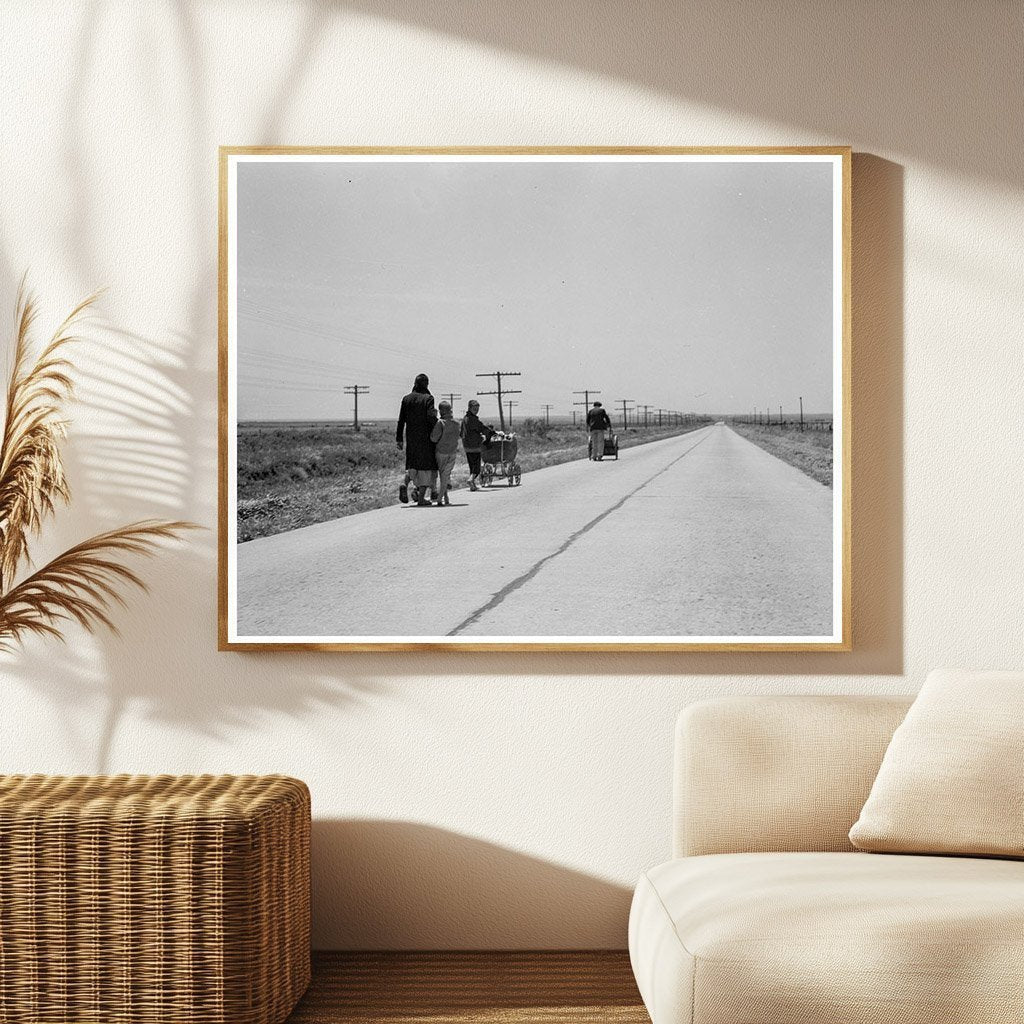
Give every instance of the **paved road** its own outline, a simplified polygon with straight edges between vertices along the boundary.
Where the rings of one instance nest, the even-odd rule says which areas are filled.
[[[499,485],[482,492],[456,491],[450,508],[402,506],[376,510],[238,545],[238,636],[308,636],[350,638],[354,636],[813,636],[832,632],[832,491],[719,424],[684,435],[624,450],[619,461],[578,461],[524,474],[521,488]]]

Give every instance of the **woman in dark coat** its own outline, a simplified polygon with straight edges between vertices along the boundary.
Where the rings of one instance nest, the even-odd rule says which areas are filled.
[[[406,456],[406,477],[399,490],[400,499],[404,502],[408,500],[408,485],[410,481],[415,487],[415,495],[418,505],[428,505],[427,491],[436,492],[437,467],[434,444],[430,439],[430,434],[437,420],[434,399],[428,389],[429,380],[426,374],[419,374],[415,379],[412,392],[406,395],[402,400],[396,431],[397,450],[403,450],[403,439]]]

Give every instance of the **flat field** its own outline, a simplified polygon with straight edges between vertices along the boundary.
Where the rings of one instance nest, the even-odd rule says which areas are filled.
[[[793,465],[812,478],[831,488],[833,484],[833,436],[830,419],[818,419],[807,423],[802,431],[798,422],[785,422],[768,426],[737,420],[729,421],[729,427],[783,461]]]
[[[237,460],[237,537],[241,542],[397,503],[397,489],[404,472],[404,454],[395,450],[395,421],[367,423],[357,434],[348,423],[240,423],[238,427]],[[582,429],[569,423],[545,425],[543,420],[528,419],[514,426],[519,439],[519,460],[524,473],[523,486],[529,486],[526,476],[531,470],[586,457],[588,436]],[[617,429],[622,449],[697,429],[713,421],[705,417],[685,426]],[[466,487],[470,476],[462,449],[452,481],[453,488]]]

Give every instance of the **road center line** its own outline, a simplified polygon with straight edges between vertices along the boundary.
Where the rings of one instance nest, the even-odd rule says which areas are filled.
[[[526,571],[495,593],[489,601],[473,612],[446,635],[454,637],[478,620],[485,614],[499,605],[510,595],[535,577],[546,564],[566,551],[574,543],[610,515],[620,509],[626,502],[685,457],[709,437],[712,428],[708,427],[707,433],[679,455],[627,493],[618,501],[570,535],[556,550],[540,559]]]

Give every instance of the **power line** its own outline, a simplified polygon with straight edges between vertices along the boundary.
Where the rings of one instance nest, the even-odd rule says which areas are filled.
[[[372,330],[359,331],[350,320],[346,321],[347,331],[341,332],[335,324],[328,325],[294,310],[271,310],[257,306],[254,301],[243,299],[239,300],[238,313],[239,319],[261,322],[270,327],[302,334],[335,344],[340,343],[406,357],[421,362],[428,359],[435,363],[439,362],[454,366],[458,365],[455,360],[435,352],[419,351],[381,342]]]
[[[294,369],[313,375],[318,381],[328,378],[351,378],[355,373],[364,378],[371,378],[375,381],[404,388],[408,387],[409,377],[404,374],[389,373],[379,369],[369,369],[354,363],[351,359],[345,358],[343,364],[296,355],[283,356],[275,353],[241,351],[239,355],[239,369],[248,372],[250,367],[241,367],[242,362],[249,363],[252,369],[276,372],[281,368]]]
[[[291,384],[284,382],[259,379],[243,379],[238,382],[246,388],[254,387],[263,388],[285,392],[291,392],[298,391],[337,394],[337,387],[319,387],[311,385]]]
[[[356,433],[360,431],[358,415],[358,403],[359,395],[369,393],[370,388],[359,385],[351,385],[344,388],[345,394],[352,394],[354,397],[354,413],[353,428]]]
[[[573,395],[584,395],[583,401],[573,402],[573,406],[583,406],[583,418],[584,426],[586,423],[586,415],[590,407],[590,396],[601,394],[600,390],[586,389],[573,391]]]
[[[239,379],[245,377],[259,379],[258,374],[270,374],[275,383],[282,384],[293,379],[297,384],[320,385],[333,382],[340,386],[354,375],[373,384],[380,384],[392,390],[408,391],[409,382],[407,378],[370,371],[359,365],[346,364],[344,368],[325,368],[309,367],[289,361],[279,362],[263,362],[249,363],[238,367]]]
[[[493,377],[496,381],[496,390],[490,391],[476,391],[479,396],[497,395],[501,431],[505,432],[505,426],[503,404],[503,396],[511,394],[522,394],[521,390],[502,388],[502,377],[522,376],[521,371],[495,371],[488,373],[477,373],[475,377]]]
[[[631,400],[619,400],[616,404],[620,405],[623,418],[623,429],[628,431],[628,413],[635,403]]]

